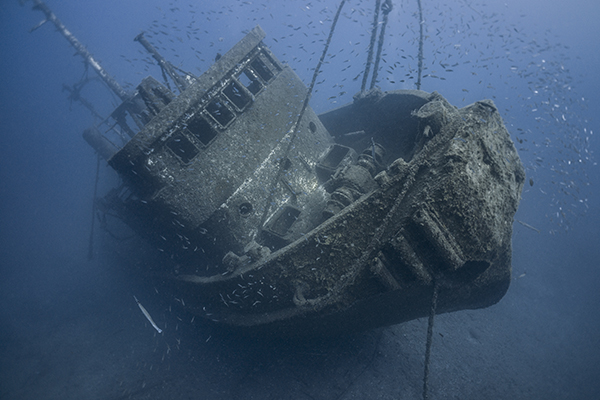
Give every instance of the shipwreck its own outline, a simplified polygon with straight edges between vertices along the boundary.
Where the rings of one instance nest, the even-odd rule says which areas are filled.
[[[123,184],[95,201],[99,211],[116,215],[160,252],[167,254],[169,262],[137,272],[163,295],[182,299],[185,310],[209,322],[254,333],[307,335],[340,333],[394,324],[429,315],[435,297],[438,313],[486,307],[501,300],[511,281],[511,241],[513,218],[518,207],[525,176],[523,166],[494,102],[485,99],[460,109],[450,104],[441,94],[414,90],[381,91],[377,87],[356,94],[352,103],[318,115],[307,105],[310,91],[290,67],[280,62],[263,42],[265,33],[258,25],[199,77],[174,69],[141,34],[137,37],[177,86],[179,94],[152,77],[144,78],[131,94],[122,89],[41,1],[36,0],[33,8],[41,10],[123,101],[106,120],[84,131],[84,140],[121,176]]]

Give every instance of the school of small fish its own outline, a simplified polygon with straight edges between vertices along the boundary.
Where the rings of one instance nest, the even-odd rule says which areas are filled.
[[[553,36],[551,30],[539,32],[529,25],[525,14],[508,22],[498,4],[474,4],[460,0],[443,2],[422,0],[425,26],[424,51],[423,90],[440,92],[458,107],[481,99],[492,98],[500,110],[525,165],[530,184],[523,195],[542,196],[547,205],[546,215],[554,227],[550,233],[568,229],[572,219],[585,213],[588,208],[587,189],[589,182],[586,170],[595,164],[589,146],[591,132],[580,113],[587,105],[585,99],[577,95],[576,86],[582,84],[568,70],[573,61],[569,49]],[[257,23],[267,32],[266,43],[279,58],[288,63],[305,82],[309,81],[324,44],[338,1],[243,1],[225,0],[213,3],[208,9],[204,3],[172,0],[154,11],[146,29],[146,37],[165,57],[184,70],[201,74],[212,64],[217,54],[223,54]],[[365,66],[375,1],[351,1],[346,5],[310,104],[319,113],[352,101],[352,95],[360,89],[360,80]],[[420,21],[416,20],[417,0],[396,2],[390,15],[380,67],[378,85],[384,90],[415,89]],[[160,71],[149,55],[140,50],[139,58],[121,57],[138,71],[145,71],[160,77]]]

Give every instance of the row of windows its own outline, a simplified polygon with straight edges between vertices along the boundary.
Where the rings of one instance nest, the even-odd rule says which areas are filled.
[[[198,147],[207,147],[222,130],[226,129],[239,114],[243,113],[244,109],[251,103],[253,96],[258,94],[280,69],[266,54],[261,52],[242,71],[238,76],[233,78],[230,83],[205,106],[203,110],[198,110],[187,122],[187,126],[172,136],[166,144],[169,149],[184,163],[188,163],[198,155],[199,151]]]

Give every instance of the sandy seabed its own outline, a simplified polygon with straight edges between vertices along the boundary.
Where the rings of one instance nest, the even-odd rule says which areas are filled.
[[[146,320],[131,295],[137,291],[141,302],[146,295],[123,275],[115,274],[100,263],[67,263],[53,271],[66,275],[59,285],[44,287],[44,277],[15,274],[2,282],[0,318],[0,399],[7,399],[291,399],[417,399],[422,397],[425,344],[427,323],[425,319],[338,338],[295,342],[284,340],[260,340],[211,330],[190,315],[172,312],[150,297],[144,305],[165,332],[158,334]],[[600,399],[600,341],[598,317],[583,286],[579,294],[559,285],[560,277],[553,273],[562,267],[545,266],[546,275],[515,265],[513,282],[506,296],[496,305],[486,309],[462,311],[435,317],[429,386],[430,399]]]

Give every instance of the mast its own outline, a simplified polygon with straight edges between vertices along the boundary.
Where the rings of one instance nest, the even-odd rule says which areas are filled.
[[[46,19],[37,24],[30,32],[34,31],[48,21],[52,22],[58,30],[68,41],[75,49],[77,54],[81,56],[89,66],[91,66],[98,75],[117,96],[123,101],[127,100],[130,96],[128,92],[123,89],[116,80],[111,77],[102,67],[99,63],[85,47],[66,27],[47,6],[42,0],[33,0],[34,5],[32,9],[42,11],[46,17]]]

